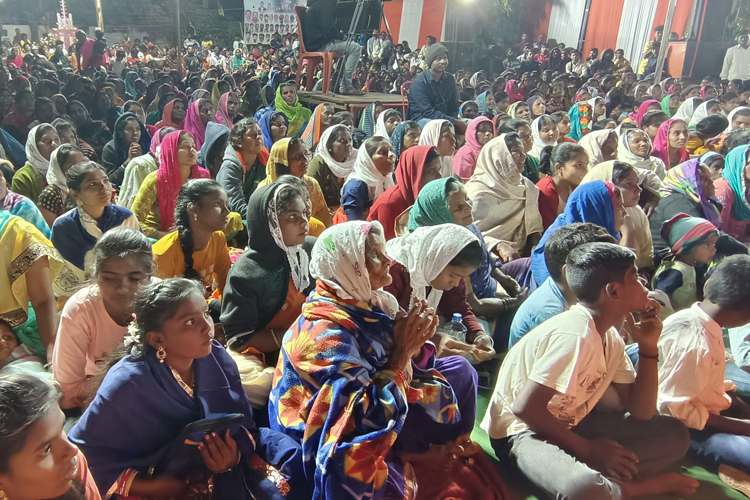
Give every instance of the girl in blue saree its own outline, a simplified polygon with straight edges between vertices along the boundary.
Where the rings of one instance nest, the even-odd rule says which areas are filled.
[[[330,227],[315,241],[309,270],[317,282],[299,317],[284,337],[269,404],[271,426],[302,443],[305,477],[315,488],[313,499],[415,499],[418,483],[420,498],[439,498],[440,492],[451,488],[451,498],[494,499],[505,498],[505,487],[496,472],[487,468],[483,453],[470,438],[476,411],[477,376],[466,359],[456,356],[436,360],[434,344],[428,342],[437,328],[437,315],[421,300],[405,316],[394,296],[380,289],[391,282],[389,258],[384,254],[385,242],[379,222],[352,221]]]
[[[68,436],[90,459],[92,473],[103,498],[110,496],[185,499],[205,498],[236,500],[256,498],[275,499],[304,497],[304,486],[296,489],[291,482],[302,477],[300,447],[293,440],[282,434],[254,426],[250,404],[241,385],[236,365],[213,336],[213,325],[201,286],[192,280],[173,278],[140,288],[135,300],[136,319],[129,329],[131,334],[112,358],[122,357],[107,372],[92,402]],[[193,432],[173,454],[164,455],[185,427],[199,420],[225,417],[231,414],[241,414],[240,423],[216,427],[206,432]],[[213,483],[212,494],[208,489],[209,478]]]

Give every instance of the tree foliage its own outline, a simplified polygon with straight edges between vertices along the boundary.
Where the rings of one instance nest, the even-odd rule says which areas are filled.
[[[484,4],[480,7],[486,15],[484,16],[485,21],[476,36],[476,41],[484,46],[495,45],[500,45],[506,47],[514,45],[520,37],[520,26],[521,14],[524,4],[523,0],[482,0]]]
[[[724,34],[724,40],[733,43],[740,34],[747,33],[750,26],[750,0],[735,0]]]

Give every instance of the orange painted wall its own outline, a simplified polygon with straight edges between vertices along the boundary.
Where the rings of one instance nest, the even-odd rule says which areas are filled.
[[[589,16],[584,47],[584,58],[587,58],[589,51],[593,48],[598,48],[600,53],[609,48],[616,49],[618,34],[624,3],[625,0],[592,0]]]
[[[547,35],[549,30],[549,26],[552,4],[552,0],[527,0],[524,5],[520,20],[521,24],[521,32],[528,32],[531,36],[532,40],[536,40],[536,36],[541,33]]]
[[[677,32],[681,39],[689,21],[693,6],[694,0],[677,0],[677,3],[671,31]],[[659,0],[652,28],[652,39],[653,37],[653,28],[664,24],[668,8],[669,0]]]

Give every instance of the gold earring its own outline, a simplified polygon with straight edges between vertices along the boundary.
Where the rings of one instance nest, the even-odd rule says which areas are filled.
[[[198,220],[197,214],[196,216],[195,214],[193,220],[196,221]]]
[[[0,490],[0,500],[7,500],[7,498],[6,493],[2,490]]]
[[[164,348],[160,346],[157,351],[156,355],[159,360],[159,362],[163,364],[166,357],[166,352]],[[0,500],[2,500],[2,498],[0,498]]]

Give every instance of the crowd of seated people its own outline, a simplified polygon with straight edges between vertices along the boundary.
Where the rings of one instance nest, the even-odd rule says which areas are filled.
[[[72,74],[31,66],[8,71],[15,104],[4,115],[0,168],[0,500],[144,498],[171,499],[433,499],[510,499],[505,467],[496,468],[488,452],[536,487],[541,497],[601,500],[696,491],[698,481],[674,471],[686,454],[737,482],[750,475],[750,413],[743,398],[750,395],[750,255],[750,131],[750,87],[708,78],[695,88],[687,79],[637,77],[623,55],[610,50],[586,62],[541,41],[488,80],[483,71],[466,78],[450,74],[447,48],[432,39],[416,56],[424,65],[409,89],[408,114],[373,101],[358,118],[325,102],[312,108],[301,101],[290,73],[274,68],[260,79],[247,66],[232,74],[213,66],[187,75],[128,68],[120,75],[91,70]],[[492,450],[480,448],[471,432],[487,432]],[[347,61],[345,95],[359,87]],[[478,415],[480,390],[490,397],[486,412]],[[330,2],[320,0],[309,9],[320,16]]]

